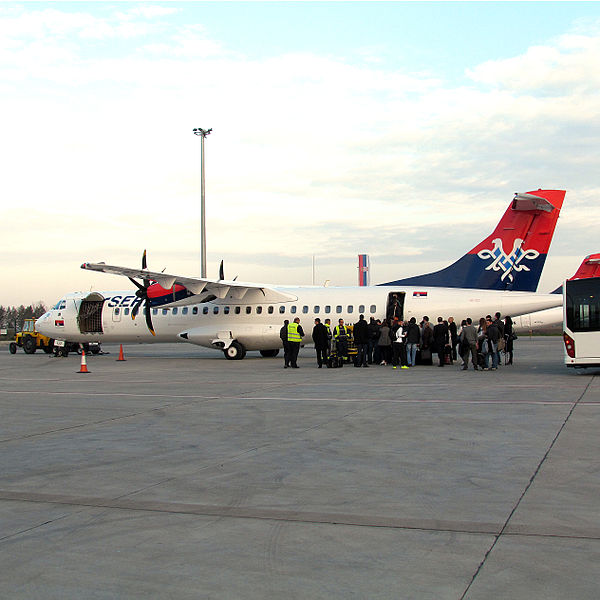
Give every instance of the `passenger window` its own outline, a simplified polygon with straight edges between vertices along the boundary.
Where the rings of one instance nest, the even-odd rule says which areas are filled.
[[[358,310],[359,313],[363,314],[365,311],[365,306],[363,305],[359,305]]]
[[[348,313],[353,313],[353,307],[352,305],[348,305],[347,310]]]
[[[294,314],[296,313],[297,308],[296,306],[292,306],[290,310],[291,313]]]
[[[188,313],[188,307],[184,307],[183,309],[182,307],[182,313],[183,315],[187,315]]]
[[[325,313],[327,314],[331,313],[331,307],[330,305],[326,305],[325,308]]]
[[[209,307],[208,306],[204,306],[203,309],[203,314],[206,315],[207,315],[209,311]]]
[[[213,309],[213,313],[215,314],[219,314],[219,306],[214,306]]]
[[[375,312],[376,314],[376,305],[371,305],[370,308],[370,313],[374,314]]]
[[[342,312],[342,307],[341,305],[337,305],[336,308],[336,313],[341,314]]]
[[[114,315],[119,315],[120,313],[120,308],[116,307],[114,313],[116,314]]]
[[[230,311],[230,307],[229,306],[225,306],[223,310],[224,314],[229,314]]]
[[[125,308],[124,310],[124,314],[127,315],[129,315],[129,308]]]
[[[285,306],[283,305],[279,307],[279,312],[280,314],[284,314],[285,312]]]
[[[262,314],[262,306],[257,306],[256,309],[256,313],[258,314]]]
[[[241,307],[240,306],[236,306],[235,309],[235,314],[240,314],[241,311]]]
[[[158,315],[158,309],[154,308],[152,311],[153,316],[154,315]]]
[[[168,309],[162,309],[162,313],[163,315],[167,315],[168,313]]]
[[[320,307],[317,305],[315,305],[313,309],[314,314],[319,314],[320,310]]]
[[[269,306],[268,308],[268,312],[269,314],[273,314],[274,310],[274,307],[273,306]]]
[[[252,310],[250,306],[247,306],[246,309],[246,314],[251,314],[251,310]]]
[[[310,307],[306,306],[303,306],[302,312],[305,314],[309,313],[308,312],[308,308]]]
[[[199,314],[198,313],[198,307],[193,307],[192,312],[195,315]]]
[[[172,309],[173,316],[174,314],[175,316],[178,312],[178,308],[176,307]]]

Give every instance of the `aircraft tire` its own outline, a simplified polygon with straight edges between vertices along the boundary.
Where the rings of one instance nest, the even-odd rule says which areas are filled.
[[[17,350],[17,345],[15,342],[11,342],[9,345],[9,352],[12,354],[16,354]]]
[[[261,357],[262,356],[268,358],[272,358],[276,357],[279,353],[279,349],[271,349],[269,350],[260,350]]]
[[[224,350],[225,357],[229,360],[240,360],[245,357],[246,351],[244,347],[238,342],[234,341],[228,348]]]
[[[37,344],[36,339],[30,336],[27,336],[23,342],[23,348],[25,353],[28,354],[32,354],[36,352],[37,346]]]
[[[99,345],[94,345],[96,346],[92,346],[90,350],[91,354],[95,355],[99,354],[101,349]]]

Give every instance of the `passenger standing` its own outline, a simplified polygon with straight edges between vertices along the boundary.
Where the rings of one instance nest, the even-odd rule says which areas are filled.
[[[381,365],[386,365],[390,362],[391,358],[391,346],[390,329],[387,320],[384,320],[381,325],[379,332],[378,347],[381,359]]]
[[[457,326],[453,317],[452,316],[448,318],[448,325],[450,338],[451,352],[452,360],[457,360],[457,352],[456,348],[458,341],[458,335]]]
[[[513,332],[513,324],[512,320],[510,316],[506,316],[504,321],[505,325],[504,326],[505,350],[507,360],[506,364],[513,365],[513,348],[514,340],[515,336]]]
[[[369,327],[362,313],[359,317],[359,321],[354,326],[353,331],[354,339],[357,349],[356,367],[368,367],[367,361],[369,342]]]
[[[489,357],[492,356],[492,365],[491,370],[497,370],[498,362],[498,357],[497,344],[500,337],[500,332],[496,324],[489,317],[486,322],[486,327],[487,352],[485,355],[485,369],[489,369]]]
[[[331,352],[332,330],[331,332],[331,321],[328,317],[324,323],[327,330],[328,338],[327,358],[329,359]]]
[[[421,359],[424,364],[432,364],[432,355],[433,333],[433,329],[429,321],[428,316],[423,318],[421,333]]]
[[[437,325],[434,327],[433,332],[434,344],[438,353],[439,363],[438,367],[443,367],[445,363],[445,355],[446,347],[449,343],[449,334],[448,325],[443,322],[443,318],[439,316]]]
[[[501,318],[501,313],[496,311],[495,315],[495,319],[493,320],[493,324],[498,328],[499,334],[499,340],[501,339],[504,346],[504,324]],[[501,363],[500,349],[500,344],[498,341],[496,350],[497,356],[497,363],[498,367]]]
[[[289,347],[289,360],[291,368],[299,368],[297,364],[297,359],[302,339],[305,335],[301,326],[299,317],[296,317],[293,323],[288,324],[287,333],[287,340]]]
[[[472,324],[472,318],[467,318],[466,323],[463,327],[461,332],[462,340],[462,345],[463,370],[468,370],[468,365],[469,353],[470,353],[474,370],[478,370],[478,359],[477,355],[478,343],[478,337],[477,332]]]
[[[379,335],[379,328],[380,326],[377,322],[374,317],[371,317],[368,327],[369,329],[369,339],[368,360],[368,364],[373,364],[373,362],[377,362],[377,346]]]
[[[403,369],[408,369],[406,350],[406,340],[407,330],[402,320],[400,320],[396,329],[392,337],[392,353],[393,351],[392,362],[393,368],[397,368],[398,364]]]
[[[487,329],[487,322],[485,318],[479,318],[479,325],[477,330],[478,342],[478,364],[482,369],[485,368],[485,355],[487,352],[487,337],[486,333]]]
[[[289,320],[285,319],[283,326],[280,330],[280,337],[282,341],[283,345],[284,353],[284,368],[289,368],[289,355],[288,334],[288,330]]]
[[[325,325],[322,324],[319,318],[316,318],[312,333],[312,337],[315,347],[317,358],[318,368],[322,368],[323,363],[326,363],[328,358],[328,348],[329,344],[328,331]]]
[[[411,317],[407,329],[406,343],[407,359],[407,363],[409,367],[415,366],[416,362],[416,355],[420,340],[420,331],[416,321],[415,317]]]

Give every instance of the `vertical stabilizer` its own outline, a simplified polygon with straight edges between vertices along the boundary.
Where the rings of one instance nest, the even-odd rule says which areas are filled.
[[[370,265],[369,256],[366,254],[358,254],[358,285],[362,287],[363,286],[370,286]]]
[[[424,275],[401,279],[380,285],[422,285],[447,287],[526,291],[536,291],[566,192],[562,190],[540,190],[516,194],[492,234],[486,238],[456,262],[442,270]]]

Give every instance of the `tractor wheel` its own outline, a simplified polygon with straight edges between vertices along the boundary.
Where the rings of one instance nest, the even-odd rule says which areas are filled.
[[[28,336],[24,339],[23,344],[23,348],[25,353],[28,354],[32,354],[36,352],[37,347],[37,343],[36,339],[30,336]]]
[[[9,347],[9,352],[12,354],[16,354],[17,350],[17,344],[14,342],[10,342]]]

